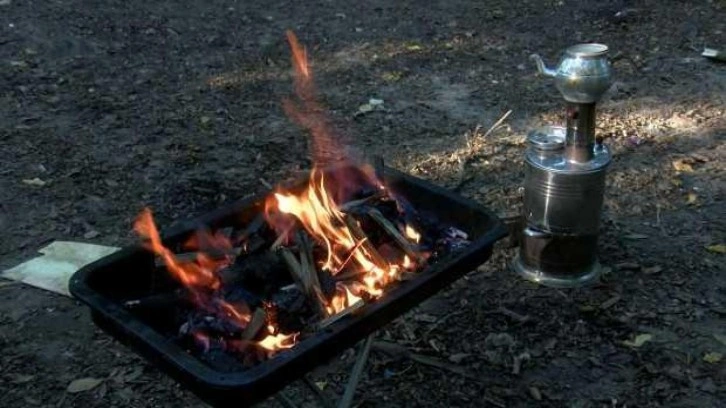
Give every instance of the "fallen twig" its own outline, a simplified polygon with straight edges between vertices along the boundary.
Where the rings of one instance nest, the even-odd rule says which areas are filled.
[[[413,353],[405,347],[394,343],[383,341],[377,341],[373,343],[373,347],[390,355],[396,357],[406,357],[417,363],[445,370],[475,381],[480,381],[480,378],[476,376],[464,367],[447,362],[435,357]]]
[[[351,404],[361,375],[367,361],[374,335],[372,334],[366,338],[353,367],[350,378],[346,386],[343,396],[338,404],[338,408],[348,408]]]
[[[503,123],[512,112],[512,110],[510,109],[486,131],[482,137],[483,139],[490,135],[497,127]]]

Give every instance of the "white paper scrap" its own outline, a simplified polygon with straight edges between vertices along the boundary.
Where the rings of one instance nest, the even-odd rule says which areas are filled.
[[[5,271],[0,274],[3,278],[22,282],[29,285],[71,297],[68,287],[70,279],[74,273],[86,265],[113,253],[121,248],[84,243],[65,241],[56,241],[38,251],[44,256],[37,257]]]

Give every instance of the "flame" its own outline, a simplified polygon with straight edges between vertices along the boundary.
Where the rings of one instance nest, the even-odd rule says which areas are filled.
[[[414,264],[411,260],[408,255],[404,255],[403,263],[402,265],[404,269],[408,270],[413,269],[414,265]]]
[[[400,270],[400,266],[381,259],[375,259],[374,250],[363,242],[367,238],[356,236],[349,226],[349,221],[332,198],[326,185],[324,173],[317,169],[313,169],[308,186],[301,194],[283,193],[274,193],[266,203],[266,211],[269,220],[274,220],[277,212],[294,216],[301,224],[312,238],[325,248],[325,258],[320,267],[335,276],[344,269],[352,267],[362,272],[364,285],[347,289],[351,291],[358,291],[353,295],[358,296],[363,292],[375,298],[382,295],[384,287],[394,279]],[[338,311],[337,305],[330,305],[332,309]]]
[[[214,258],[202,252],[198,254],[195,262],[180,262],[169,249],[163,245],[150,209],[144,208],[134,223],[134,229],[138,235],[147,240],[144,246],[164,260],[167,270],[185,286],[189,289],[192,295],[192,299],[201,309],[228,319],[244,329],[251,320],[251,314],[249,308],[244,304],[232,304],[214,295],[222,285],[216,274],[217,270],[228,265],[231,261],[231,256],[225,256],[220,259]],[[200,249],[205,248],[219,252],[233,248],[232,244],[222,234],[214,235],[200,230],[196,235],[185,243],[184,247],[188,249]],[[277,334],[275,330],[269,330],[275,326],[268,323],[268,336],[255,344],[271,353],[294,346],[298,334]],[[208,350],[211,339],[205,333],[195,332],[192,336]]]
[[[340,312],[363,300],[362,298],[355,295],[353,293],[347,286],[339,282],[336,286],[336,292],[329,304],[326,308],[329,315],[335,314]]]
[[[409,239],[416,243],[420,243],[421,236],[419,232],[415,230],[412,226],[407,224],[405,227],[405,237]]]
[[[352,164],[353,160],[348,152],[344,151],[341,136],[335,132],[328,119],[322,114],[323,110],[316,100],[316,93],[306,53],[294,33],[288,31],[287,36],[292,52],[292,64],[294,68],[294,87],[298,102],[285,101],[284,106],[286,113],[299,124],[310,131],[314,166],[307,187],[300,193],[279,191],[269,197],[265,204],[266,219],[280,235],[288,229],[290,224],[289,216],[294,217],[324,250],[324,255],[318,266],[334,275],[340,274],[343,269],[358,271],[361,275],[359,282],[344,284],[338,283],[335,294],[326,307],[328,313],[336,313],[362,299],[363,294],[373,298],[381,297],[385,286],[394,281],[406,265],[399,265],[382,258],[365,238],[355,231],[360,228],[340,210],[339,205],[349,199],[353,193],[366,186],[378,189],[386,189],[370,166],[340,166],[326,173],[321,168],[330,168],[331,162],[341,161],[345,164]],[[407,227],[407,235],[417,243],[421,236],[412,227]]]

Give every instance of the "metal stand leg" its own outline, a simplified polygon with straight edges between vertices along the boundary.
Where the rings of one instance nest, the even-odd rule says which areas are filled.
[[[343,395],[336,408],[348,408],[351,406],[356,389],[369,355],[374,334],[370,334],[364,341],[353,367]],[[303,384],[315,394],[323,407],[327,408],[331,408],[334,406],[318,386],[312,381],[308,377],[304,376],[302,380]],[[296,408],[295,404],[280,391],[275,396],[276,400],[285,408]]]

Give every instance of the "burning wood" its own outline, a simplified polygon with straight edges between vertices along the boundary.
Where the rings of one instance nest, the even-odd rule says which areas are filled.
[[[290,36],[296,71],[295,86],[301,105],[287,101],[285,107],[289,115],[313,133],[313,153],[316,163],[305,188],[289,190],[278,187],[265,199],[263,211],[244,225],[212,231],[202,230],[182,244],[178,255],[163,245],[150,212],[146,209],[136,221],[135,229],[146,241],[146,247],[158,256],[157,265],[164,268],[183,285],[192,308],[179,330],[180,336],[192,339],[202,351],[217,350],[240,356],[244,364],[252,365],[281,351],[293,347],[295,343],[336,322],[381,297],[393,286],[403,284],[438,258],[467,245],[466,233],[423,216],[384,184],[382,163],[379,158],[373,166],[355,161],[345,154],[327,123],[320,115],[305,54],[294,37]],[[336,151],[342,154],[342,165],[328,166]]]

